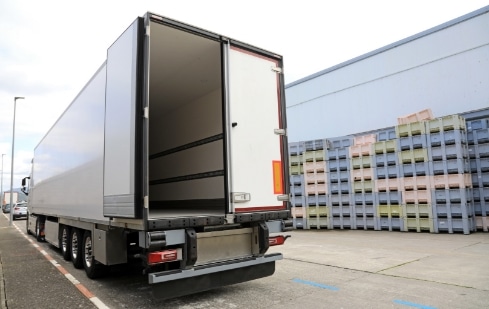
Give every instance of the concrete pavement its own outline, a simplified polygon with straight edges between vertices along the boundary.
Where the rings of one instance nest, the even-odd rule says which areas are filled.
[[[0,213],[0,308],[4,309],[23,308],[95,308],[94,304],[86,297],[51,263],[45,257],[15,226],[9,226],[9,221],[4,215]],[[20,228],[25,230],[25,220],[13,221]]]

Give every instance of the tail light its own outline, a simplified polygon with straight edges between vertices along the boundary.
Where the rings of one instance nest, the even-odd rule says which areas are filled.
[[[284,235],[281,235],[277,236],[269,237],[269,246],[283,245],[288,237],[290,237],[290,235],[282,236]]]
[[[176,249],[171,249],[162,251],[158,251],[149,253],[147,259],[148,259],[148,263],[149,265],[153,265],[161,263],[171,262],[175,261],[182,260],[182,250],[183,249],[180,248]]]

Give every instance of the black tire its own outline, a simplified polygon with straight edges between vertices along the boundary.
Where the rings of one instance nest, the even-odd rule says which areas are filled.
[[[71,258],[71,253],[70,228],[67,226],[63,225],[60,232],[59,245],[62,255],[64,260],[69,261]]]
[[[72,262],[75,268],[79,269],[83,267],[82,246],[82,232],[80,229],[76,228],[72,228],[71,231],[70,237],[71,257]]]
[[[26,231],[27,235],[31,235],[32,234],[30,230],[29,229],[29,221],[30,223],[29,218],[29,214],[27,214],[26,223]]]
[[[35,236],[38,242],[40,242],[44,241],[43,230],[43,222],[41,222],[41,218],[39,217],[36,218],[35,232]]]
[[[83,259],[83,266],[85,270],[87,277],[91,279],[95,279],[100,277],[106,274],[107,270],[107,266],[103,265],[96,261],[93,255],[93,240],[91,236],[91,231],[85,231],[83,238],[83,247],[82,251]]]

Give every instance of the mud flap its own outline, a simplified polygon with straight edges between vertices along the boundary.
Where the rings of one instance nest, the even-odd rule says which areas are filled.
[[[155,299],[166,299],[173,298],[205,291],[229,285],[240,283],[265,277],[272,275],[275,271],[275,261],[271,262],[234,269],[192,277],[175,280],[159,283],[152,285],[152,294]]]

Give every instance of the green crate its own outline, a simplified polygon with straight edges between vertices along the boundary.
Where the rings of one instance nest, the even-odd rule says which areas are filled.
[[[450,115],[430,120],[426,122],[426,130],[431,133],[443,131],[458,130],[466,130],[466,124],[465,120],[462,116],[458,115]]]
[[[434,224],[433,219],[429,218],[404,218],[404,231],[429,232],[434,232]]]
[[[289,157],[289,161],[290,165],[299,165],[303,164],[303,156],[301,155],[297,155],[299,156],[291,156]]]
[[[377,213],[379,217],[391,217],[389,218],[396,217],[402,217],[402,206],[400,205],[378,205],[377,208]]]

